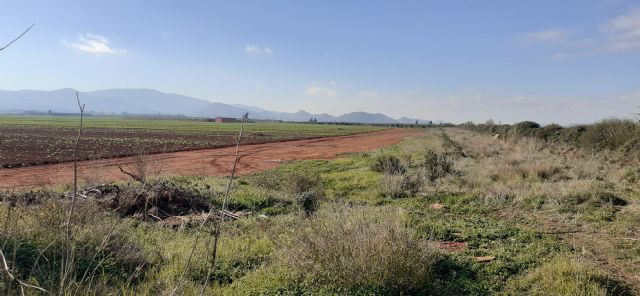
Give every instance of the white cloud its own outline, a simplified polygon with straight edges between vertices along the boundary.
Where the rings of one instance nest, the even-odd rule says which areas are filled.
[[[636,49],[640,49],[640,7],[632,10],[628,13],[614,18],[603,26],[602,30],[607,36],[607,49],[611,51],[624,51]]]
[[[366,97],[373,98],[378,96],[379,94],[380,93],[376,90],[363,90],[358,92],[358,95],[362,97]]]
[[[556,60],[571,57],[585,57],[603,54],[611,54],[635,50],[640,50],[640,6],[624,14],[618,16],[605,22],[593,28],[586,28],[585,33],[579,36],[572,32],[567,30],[556,29],[527,33],[519,36],[518,42],[523,45],[527,46],[542,45],[553,46],[552,48],[557,51],[562,48],[562,51],[547,55],[547,59]]]
[[[128,52],[124,49],[115,49],[110,46],[110,42],[107,38],[103,36],[90,33],[84,34],[79,34],[78,38],[73,42],[62,41],[70,47],[81,51],[86,53],[98,55],[99,56],[107,54],[124,54]]]
[[[635,91],[637,92],[632,92],[624,94],[623,94],[618,98],[622,101],[626,101],[633,102],[637,103],[639,108],[640,108],[640,91]]]
[[[547,30],[528,33],[525,34],[520,37],[520,42],[525,45],[548,44],[561,44],[569,41],[572,36],[572,33],[566,30],[554,29],[552,30]]]
[[[315,85],[311,85],[307,87],[305,92],[307,96],[322,97],[326,97],[333,98],[337,97],[338,93],[337,89],[335,87],[335,82],[331,82],[333,83],[329,83],[329,86]]]
[[[269,47],[257,45],[247,45],[244,50],[246,53],[256,55],[273,55],[274,51]]]

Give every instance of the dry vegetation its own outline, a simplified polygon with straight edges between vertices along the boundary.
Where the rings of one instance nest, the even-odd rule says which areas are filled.
[[[423,137],[410,139],[389,148],[328,161],[302,161],[285,164],[276,169],[238,179],[228,206],[234,217],[224,224],[215,270],[210,270],[209,228],[198,228],[203,213],[220,208],[228,179],[193,177],[136,181],[96,186],[82,190],[72,225],[76,260],[70,282],[59,286],[60,266],[64,251],[64,213],[70,199],[64,188],[2,194],[2,247],[14,276],[55,294],[82,295],[201,295],[372,295],[630,295],[640,293],[640,164],[638,158],[622,149],[580,148],[573,144],[516,135],[501,139],[457,128],[427,129]],[[10,291],[20,293],[15,284]],[[183,223],[167,224],[177,219]]]

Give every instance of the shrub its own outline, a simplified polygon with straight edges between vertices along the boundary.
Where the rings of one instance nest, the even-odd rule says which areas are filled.
[[[440,137],[442,142],[442,146],[445,152],[445,154],[449,155],[453,157],[464,157],[465,155],[462,145],[460,143],[453,140],[445,133],[443,131],[440,135]]]
[[[510,289],[516,294],[537,295],[625,295],[625,289],[618,283],[604,275],[598,272],[590,265],[575,259],[570,256],[558,256],[516,281],[511,283]]]
[[[199,187],[187,182],[183,183],[180,179],[161,179],[148,183],[145,187],[134,185],[119,187],[109,193],[100,196],[101,202],[108,201],[110,207],[123,216],[137,216],[142,214],[147,210],[153,210],[158,216],[163,217],[178,215],[183,215],[195,211],[200,212],[208,210],[212,202],[213,195],[209,190]]]
[[[400,159],[392,155],[382,154],[375,157],[371,165],[371,169],[376,172],[379,172],[387,174],[393,174],[395,175],[400,174],[404,174],[406,171],[406,167],[401,163]]]
[[[44,288],[53,294],[67,294],[60,290],[73,289],[75,285],[82,284],[82,289],[89,289],[103,281],[110,283],[141,280],[152,261],[145,255],[141,246],[120,230],[128,226],[119,221],[110,213],[104,212],[89,201],[79,201],[76,207],[78,214],[70,221],[75,233],[72,238],[73,258],[69,280],[63,288],[59,286],[61,268],[66,250],[65,237],[60,234],[66,222],[66,206],[58,201],[47,201],[36,208],[12,209],[18,218],[12,226],[13,230],[2,237],[6,245],[3,251],[7,254],[15,254],[15,261],[10,258],[14,275]],[[0,210],[1,216],[5,216],[4,209]]]
[[[393,175],[385,174],[380,180],[380,186],[381,192],[384,197],[393,198],[391,199],[410,197],[414,196],[419,190],[422,185],[419,178],[414,175]]]
[[[423,167],[426,179],[433,182],[440,178],[444,177],[453,172],[453,163],[448,159],[446,155],[439,154],[430,149],[428,149],[425,155],[425,158],[423,163]]]
[[[535,131],[541,127],[538,123],[530,121],[523,121],[512,125],[509,131],[510,136],[518,138],[519,137],[525,137],[532,136],[537,132]]]
[[[290,194],[297,196],[306,192],[315,192],[319,193],[322,189],[322,184],[321,179],[319,174],[315,173],[307,172],[297,171],[289,174],[286,178],[286,187]]]
[[[563,129],[563,127],[557,124],[550,124],[542,128],[537,130],[535,137],[539,138],[546,141],[551,142],[558,137],[561,132]]]
[[[298,205],[304,212],[307,216],[310,215],[315,212],[318,206],[319,199],[317,193],[316,193],[312,191],[308,191],[300,194],[296,197],[296,201]]]
[[[587,147],[597,149],[607,149],[614,150],[621,147],[630,140],[636,137],[640,136],[640,130],[637,123],[631,120],[619,119],[608,119],[589,126],[585,132],[580,136],[580,143]]]
[[[625,153],[639,153],[640,151],[640,135],[639,135],[630,139],[623,144],[619,149],[621,151]]]
[[[414,233],[404,226],[401,211],[384,207],[380,208],[360,207],[350,208],[340,207],[329,209],[319,212],[305,223],[288,243],[282,255],[284,260],[293,272],[301,275],[304,282],[315,288],[337,291],[344,293],[370,291],[364,294],[377,294],[383,291],[387,294],[411,294],[426,289],[430,281],[432,270],[436,257],[435,252],[429,248],[426,242],[416,239]]]

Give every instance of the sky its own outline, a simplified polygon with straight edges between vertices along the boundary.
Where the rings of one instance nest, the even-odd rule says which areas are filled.
[[[355,111],[380,112],[396,118],[406,117],[457,122],[492,120],[506,123],[527,120],[562,124],[585,123],[611,117],[628,117],[640,110],[640,1],[609,0],[463,1],[328,1],[166,1],[162,0],[58,1],[3,0],[0,12],[0,42],[2,46],[34,22],[33,30],[0,54],[0,89],[11,90],[27,89],[46,90],[73,88],[84,91],[114,88],[148,88],[226,103],[251,105],[278,111],[341,114]]]

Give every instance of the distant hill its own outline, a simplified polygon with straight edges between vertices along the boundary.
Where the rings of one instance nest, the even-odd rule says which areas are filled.
[[[374,114],[365,112],[353,112],[349,113],[336,117],[336,121],[342,122],[365,123],[398,123],[395,119],[389,117],[383,114],[379,113]]]
[[[248,111],[251,118],[258,119],[293,121],[307,121],[313,117],[320,122],[378,123],[415,123],[415,119],[402,118],[397,120],[380,113],[354,112],[338,116],[327,114],[312,114],[302,110],[294,113],[272,111],[257,107],[238,104],[229,104],[214,102],[178,94],[165,93],[151,89],[109,89],[81,93],[81,100],[87,107],[87,112],[97,114],[115,114],[178,115],[202,117],[213,117],[217,116],[230,117],[239,117]],[[48,112],[49,111],[65,113],[77,112],[77,107],[75,99],[75,90],[69,88],[51,91],[27,90],[12,91],[0,90],[0,113],[17,113],[28,111]],[[422,123],[426,120],[418,120]]]

